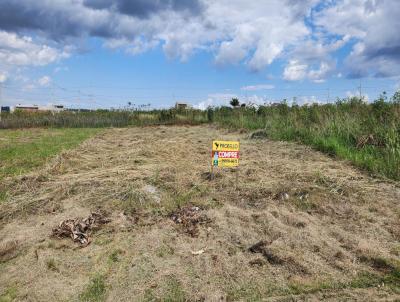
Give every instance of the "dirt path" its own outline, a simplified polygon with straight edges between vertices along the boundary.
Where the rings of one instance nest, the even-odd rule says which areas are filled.
[[[205,126],[193,127],[162,127],[111,129],[82,144],[79,148],[62,154],[43,170],[16,180],[9,180],[7,185],[13,195],[10,201],[0,206],[0,291],[5,296],[28,301],[72,301],[76,300],[137,301],[223,301],[258,300],[285,301],[289,299],[311,301],[326,300],[393,301],[400,298],[399,274],[400,236],[400,190],[398,184],[372,179],[344,162],[334,160],[307,147],[289,143],[250,139],[248,134],[240,134]],[[102,211],[113,220],[92,233],[92,243],[83,249],[69,239],[50,238],[51,230],[63,219],[87,216],[92,211]],[[240,182],[235,190],[235,171],[223,170],[213,182],[206,179],[209,168],[211,140],[216,139],[242,139]]]

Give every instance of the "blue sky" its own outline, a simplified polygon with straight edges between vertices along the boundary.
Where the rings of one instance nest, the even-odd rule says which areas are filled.
[[[32,103],[37,104],[60,103],[70,107],[107,108],[122,108],[130,102],[136,106],[149,105],[153,108],[170,107],[177,101],[185,101],[199,108],[227,104],[232,97],[239,97],[242,102],[261,104],[285,99],[299,103],[332,102],[338,97],[358,95],[360,84],[362,95],[371,101],[383,91],[393,94],[400,84],[400,36],[395,29],[399,27],[400,2],[393,0],[320,1],[314,0],[257,1],[252,3],[242,0],[193,0],[189,1],[173,0],[121,0],[111,1],[101,0],[17,1],[5,0],[0,3],[0,53],[1,104]]]

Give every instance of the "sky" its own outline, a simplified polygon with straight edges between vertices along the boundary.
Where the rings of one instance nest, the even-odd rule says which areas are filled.
[[[385,90],[391,96],[400,86],[400,0],[392,0],[177,0],[0,0],[0,105],[31,104],[61,104],[73,108],[125,108],[129,105],[143,109],[172,107],[176,102],[187,102],[200,109],[228,104],[231,98],[238,97],[242,103],[253,104],[273,103],[285,99],[299,104],[333,102],[339,97],[362,96],[371,102]]]

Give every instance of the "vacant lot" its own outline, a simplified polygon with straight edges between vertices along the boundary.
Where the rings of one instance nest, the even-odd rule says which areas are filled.
[[[362,301],[395,300],[400,298],[400,203],[399,183],[370,178],[344,162],[335,160],[298,144],[249,139],[249,134],[230,132],[206,126],[190,127],[154,127],[105,130],[73,150],[63,152],[41,169],[26,175],[3,179],[2,187],[8,189],[8,197],[0,206],[0,301],[24,300],[29,301],[245,301],[269,300],[273,301],[304,300],[357,300]],[[90,245],[83,247],[68,238],[60,239],[52,237],[52,229],[65,219],[88,216],[93,210],[112,220],[92,232]],[[241,164],[237,186],[235,170],[220,170],[213,181],[208,180],[211,140],[241,138]]]

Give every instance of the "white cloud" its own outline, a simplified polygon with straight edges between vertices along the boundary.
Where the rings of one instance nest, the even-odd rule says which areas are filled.
[[[215,106],[214,101],[213,99],[209,98],[206,100],[201,102],[194,106],[195,109],[205,110],[210,107],[214,107]]]
[[[399,0],[340,0],[336,1],[306,0],[267,0],[257,1],[235,0],[195,0],[189,1],[175,0],[165,1],[153,0],[144,1],[64,0],[60,1],[2,0],[0,4],[0,9],[7,18],[0,19],[0,67],[31,66],[41,66],[55,62],[66,57],[75,50],[68,45],[78,44],[90,37],[101,38],[107,48],[123,49],[128,53],[136,55],[161,46],[167,58],[177,58],[185,62],[197,51],[205,51],[213,54],[217,65],[234,64],[243,64],[253,71],[262,71],[278,59],[287,64],[282,77],[288,80],[295,81],[306,79],[316,82],[321,82],[337,73],[336,68],[335,52],[346,45],[355,45],[345,61],[351,76],[394,76],[400,74],[400,36],[398,32],[400,25],[400,9]]]
[[[308,73],[308,77],[313,81],[317,83],[320,83],[325,81],[325,78],[328,73],[333,69],[327,62],[321,62],[320,66],[316,69],[311,69]]]
[[[215,94],[210,94],[205,101],[201,101],[201,102],[194,106],[194,108],[204,110],[209,107],[224,106],[229,106],[229,104],[232,98],[236,98],[239,97],[235,94],[225,93],[213,93]]]
[[[269,90],[274,89],[274,85],[268,84],[260,84],[258,85],[252,85],[241,87],[241,90],[246,91],[254,91],[265,90]]]
[[[321,103],[317,98],[316,96],[302,96],[298,99],[297,100],[299,105],[308,105],[317,104]]]
[[[8,76],[7,78],[7,73],[3,72],[0,72],[0,83],[3,83],[7,80]]]
[[[285,80],[292,81],[297,81],[301,80],[308,79],[316,83],[320,83],[324,82],[326,77],[334,70],[334,66],[326,62],[321,62],[319,66],[315,68],[310,67],[308,64],[301,62],[297,60],[291,60],[285,68],[284,70],[283,77]]]
[[[195,52],[201,50],[212,51],[215,55],[215,61],[219,64],[232,64],[244,62],[251,70],[261,70],[281,56],[286,48],[301,42],[310,34],[310,30],[304,22],[304,18],[310,15],[312,8],[318,0],[306,0],[299,3],[295,0],[278,0],[260,1],[226,0],[170,1],[150,1],[143,4],[126,1],[114,1],[110,5],[107,1],[87,0],[53,2],[49,1],[38,2],[25,0],[16,1],[6,0],[0,7],[4,10],[17,15],[13,18],[0,23],[0,30],[4,26],[8,28],[12,27],[18,30],[22,27],[35,31],[37,35],[57,41],[64,41],[72,37],[78,38],[90,36],[103,38],[105,46],[112,48],[125,48],[130,54],[139,54],[161,44],[167,57],[186,60]],[[41,50],[45,53],[40,60],[33,60],[30,62],[51,62],[57,59],[57,50],[49,46]],[[22,64],[29,61],[28,54],[7,59]],[[39,23],[36,16],[43,11],[47,12]]]
[[[248,106],[255,106],[264,105],[267,101],[266,97],[257,95],[246,96],[239,96],[235,94],[223,93],[217,93],[208,95],[207,99],[201,102],[194,106],[194,108],[204,110],[210,107],[226,106],[230,106],[230,101],[234,98],[238,98],[240,103],[244,103]]]
[[[284,70],[283,77],[285,80],[294,81],[302,80],[307,77],[307,72],[308,66],[305,64],[303,64],[296,60],[291,60]]]
[[[347,97],[350,98],[356,97],[359,98],[360,96],[360,92],[358,91],[347,91],[346,94]],[[362,98],[365,102],[369,102],[370,99],[368,94],[364,93],[362,93]]]
[[[254,106],[256,107],[261,105],[265,105],[267,102],[267,101],[266,97],[261,96],[257,95],[253,95],[251,96],[245,97],[244,100],[247,106]]]
[[[217,41],[221,39],[221,43],[216,45],[216,62],[219,64],[233,64],[243,62],[252,70],[259,71],[269,65],[277,58],[281,56],[285,48],[296,44],[310,34],[310,31],[304,23],[303,19],[311,10],[312,2],[308,1],[303,1],[304,9],[299,16],[293,8],[291,1],[280,1],[276,0],[264,1],[243,1],[237,0],[233,1],[223,0],[210,2],[211,3],[207,11],[208,21],[213,24],[217,34]]]
[[[400,75],[400,37],[398,30],[400,27],[400,6],[398,0],[341,0],[315,14],[313,22],[329,34],[343,36],[356,42],[353,47],[352,51],[346,59],[345,63],[351,77],[363,77],[371,75],[380,77]]]
[[[26,66],[30,65],[37,66],[43,66],[69,56],[68,51],[61,50],[36,42],[29,36],[20,36],[14,33],[9,33],[4,31],[0,31],[0,61],[2,65],[15,67],[16,66]]]
[[[48,76],[44,76],[39,79],[38,80],[38,84],[41,86],[48,86],[50,84],[51,80],[52,79]]]

